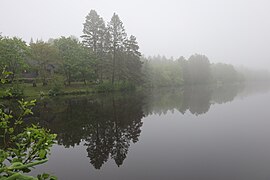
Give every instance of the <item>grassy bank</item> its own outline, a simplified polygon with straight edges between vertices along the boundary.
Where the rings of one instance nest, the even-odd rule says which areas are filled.
[[[15,93],[21,91],[23,95],[23,97],[30,97],[49,96],[70,95],[76,95],[85,94],[110,92],[119,91],[128,91],[137,89],[133,86],[129,84],[120,83],[113,85],[110,83],[105,83],[97,85],[89,84],[85,85],[84,83],[79,82],[77,83],[73,83],[70,85],[66,86],[62,86],[50,84],[44,86],[40,83],[36,84],[36,87],[33,87],[33,85],[29,83],[23,83],[15,85],[7,85],[0,87],[0,96],[4,94],[7,89],[14,89],[16,92],[12,92],[12,94],[17,94]]]

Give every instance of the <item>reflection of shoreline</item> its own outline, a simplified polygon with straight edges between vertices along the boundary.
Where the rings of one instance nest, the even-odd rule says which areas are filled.
[[[155,114],[165,114],[169,111],[173,113],[175,109],[183,114],[188,111],[192,114],[197,115],[203,114],[208,112],[211,106],[211,105],[220,104],[231,102],[236,98],[241,97],[239,98],[247,97],[253,95],[262,93],[266,93],[270,91],[270,84],[254,83],[248,83],[246,84],[235,84],[220,86],[221,87],[200,85],[192,86],[186,86],[182,88],[168,88],[154,89],[145,97],[149,99],[147,99],[143,109],[146,115]]]
[[[143,117],[153,114],[166,114],[167,112],[176,110],[184,114],[188,111],[197,116],[208,112],[212,105],[225,103],[233,101],[237,97],[247,96],[261,92],[267,92],[270,90],[269,86],[245,86],[241,85],[229,85],[220,87],[200,86],[188,86],[181,88],[168,88],[154,89],[149,92],[137,93],[110,94],[94,96],[62,97],[55,99],[47,99],[40,102],[34,110],[35,117],[33,121],[38,121],[41,125],[51,129],[54,133],[58,134],[58,144],[66,147],[75,146],[83,143],[86,148],[90,162],[96,169],[100,169],[109,158],[113,159],[118,166],[122,165],[127,155],[130,144],[138,142],[141,131]]]
[[[244,89],[242,85],[237,84],[235,85],[228,85],[219,87],[199,85],[195,86],[186,86],[180,89],[173,89],[165,88],[157,90],[153,90],[151,94],[147,96],[148,100],[146,100],[146,104],[144,107],[145,114],[166,114],[168,110],[172,112],[176,109],[183,114],[188,111],[195,115],[203,114],[209,111],[211,105],[216,104],[220,104],[228,102],[233,101],[237,95],[240,90]]]

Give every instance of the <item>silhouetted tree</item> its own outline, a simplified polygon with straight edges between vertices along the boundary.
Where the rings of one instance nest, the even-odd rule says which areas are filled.
[[[135,36],[131,35],[125,42],[125,48],[126,54],[125,61],[125,65],[124,70],[125,68],[124,75],[124,79],[129,80],[127,81],[132,82],[135,84],[143,83],[142,82],[142,71],[141,73],[142,63],[140,59],[141,55],[140,51],[139,53],[139,48],[138,43]]]
[[[112,58],[112,70],[111,81],[113,85],[115,81],[115,76],[120,74],[120,68],[122,65],[122,63],[123,59],[122,54],[124,51],[124,43],[126,39],[126,35],[127,36],[122,22],[119,17],[116,13],[114,13],[108,25],[108,31],[109,33],[111,38],[110,43],[111,47],[110,47]]]
[[[81,36],[83,39],[83,44],[90,49],[95,57],[94,65],[94,69],[96,76],[96,78],[99,78],[102,82],[103,78],[103,69],[106,68],[106,52],[108,51],[107,47],[108,37],[108,32],[103,19],[99,16],[95,10],[91,10],[87,16],[85,21],[83,31],[83,35]]]

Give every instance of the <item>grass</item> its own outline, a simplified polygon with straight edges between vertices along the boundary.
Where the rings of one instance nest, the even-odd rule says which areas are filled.
[[[56,86],[51,84],[49,84],[46,86],[42,86],[41,82],[40,84],[39,82],[36,87],[33,87],[32,84],[28,83],[24,83],[19,85],[23,90],[25,98],[26,97],[32,97],[45,96],[49,96],[49,91],[55,88]],[[67,95],[72,94],[70,95],[83,94],[91,93],[95,92],[95,87],[94,89],[93,85],[85,85],[82,83],[75,83],[68,86],[61,86],[57,87],[60,91],[60,94],[63,95]],[[0,94],[3,94],[5,90],[6,89],[12,86],[7,84],[5,87],[0,88]]]
[[[23,90],[23,96],[26,97],[33,97],[48,96],[69,95],[77,95],[95,93],[104,93],[122,91],[132,91],[136,89],[135,86],[132,85],[128,83],[118,82],[113,85],[108,81],[98,85],[92,84],[88,84],[86,85],[82,82],[74,82],[70,85],[69,86],[65,86],[60,84],[49,83],[48,85],[44,86],[40,83],[35,84],[38,86],[34,87],[33,87],[32,83],[21,83],[16,85],[16,87]],[[6,88],[7,89],[13,86],[9,84],[5,84],[5,86],[0,87],[0,98]],[[14,84],[13,87],[15,87]]]

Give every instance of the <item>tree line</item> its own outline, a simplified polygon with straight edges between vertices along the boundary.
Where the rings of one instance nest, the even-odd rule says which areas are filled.
[[[86,17],[83,30],[82,41],[73,36],[67,37],[62,37],[55,39],[50,39],[46,42],[42,40],[31,41],[28,46],[22,39],[15,37],[12,38],[0,36],[0,64],[1,68],[5,67],[13,73],[12,81],[16,76],[21,77],[25,71],[32,72],[37,74],[44,86],[47,85],[49,79],[53,78],[52,69],[58,75],[62,76],[66,85],[70,85],[72,82],[81,81],[85,83],[90,82],[94,82],[98,83],[109,82],[113,85],[116,83],[128,83],[137,84],[142,83],[140,79],[142,76],[141,72],[142,62],[139,60],[141,55],[137,41],[134,35],[128,37],[123,24],[118,15],[114,13],[110,21],[105,26],[105,21],[99,16],[95,10],[91,10]]]
[[[0,69],[5,68],[12,73],[10,78],[12,82],[16,78],[32,78],[34,83],[41,82],[45,87],[52,79],[60,79],[61,83],[68,86],[75,82],[78,82],[103,85],[105,84],[113,86],[121,84],[124,85],[153,87],[168,86],[179,86],[185,84],[226,83],[233,83],[242,81],[245,79],[243,74],[238,71],[231,65],[218,63],[219,64],[211,64],[208,58],[203,55],[195,54],[186,59],[182,57],[176,59],[157,56],[147,58],[142,56],[139,50],[139,45],[134,35],[127,36],[123,23],[115,12],[107,25],[101,16],[95,10],[91,10],[86,17],[83,27],[81,41],[76,37],[72,36],[68,37],[62,37],[46,41],[40,40],[32,41],[28,44],[21,39],[16,37],[8,37],[0,36]]]
[[[145,76],[145,82],[148,86],[152,87],[171,86],[179,86],[185,84],[191,85],[206,84],[219,84],[236,83],[244,81],[245,77],[239,72],[230,64],[216,63],[211,63],[206,55],[194,54],[187,59],[182,56],[176,59],[172,58],[167,58],[164,56],[157,56],[145,58],[145,57],[142,58],[143,64],[142,70]]]

